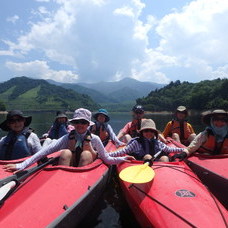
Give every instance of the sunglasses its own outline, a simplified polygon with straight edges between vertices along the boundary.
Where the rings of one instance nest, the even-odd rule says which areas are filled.
[[[228,118],[226,117],[213,117],[212,120],[215,121],[228,122]]]
[[[21,122],[25,120],[22,118],[16,118],[14,119],[10,119],[9,122],[11,124],[18,122]]]
[[[89,124],[89,122],[85,120],[81,119],[83,120],[75,120],[71,122],[74,124],[80,124],[84,125]]]
[[[155,133],[155,131],[150,129],[146,129],[142,131],[147,133],[148,132]]]

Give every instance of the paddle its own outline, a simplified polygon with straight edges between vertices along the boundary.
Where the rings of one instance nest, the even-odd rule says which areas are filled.
[[[13,175],[0,180],[0,205],[4,203],[4,202],[17,188],[21,183],[24,180],[33,174],[49,164],[53,163],[56,159],[57,158],[49,158],[47,161],[32,168],[22,171],[19,172]]]
[[[155,174],[154,170],[149,166],[150,162],[145,162],[144,164],[140,165],[131,166],[124,169],[120,172],[119,177],[124,181],[131,183],[145,183],[149,182],[154,178]],[[157,152],[152,160],[153,161],[160,155],[162,151]]]

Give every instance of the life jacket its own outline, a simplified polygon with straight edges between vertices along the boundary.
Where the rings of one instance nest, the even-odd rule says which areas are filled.
[[[137,120],[139,119],[134,119],[131,123],[131,125],[129,129],[129,132],[128,133],[132,136],[130,137],[135,137],[139,136],[139,130],[141,127],[141,123],[143,119]]]
[[[159,147],[158,142],[156,139],[152,139],[149,141],[148,139],[148,141],[143,138],[143,137],[135,137],[137,138],[133,138],[129,143],[129,144],[133,142],[135,139],[142,147],[143,148],[139,151],[136,151],[131,154],[138,160],[142,160],[143,158],[146,154],[150,154],[150,155],[154,156],[157,151],[159,151]],[[149,144],[147,147],[147,143]]]
[[[77,131],[73,130],[69,133],[68,140],[68,149],[72,151],[74,155],[74,160],[71,165],[77,167],[75,166],[79,166],[78,165],[80,158],[81,153],[85,150],[84,142],[86,141],[90,141],[92,137],[92,136],[90,132],[91,131],[87,131],[81,143],[82,144],[77,144],[76,136],[76,132]]]
[[[224,138],[223,142],[218,143],[216,140],[216,138],[213,133],[212,130],[208,129],[207,128],[208,137],[207,141],[202,145],[201,146],[198,150],[199,153],[208,153],[213,155],[224,154],[228,154],[228,135]]]
[[[91,133],[92,133],[99,136],[103,144],[109,141],[110,137],[110,136],[107,129],[107,123],[99,124],[101,123],[95,122],[95,124],[90,127],[90,129]]]
[[[187,140],[188,138],[191,134],[191,132],[187,124],[187,121],[184,121],[172,120],[171,131],[171,135],[170,135],[171,137],[173,133],[177,133],[180,137],[180,140]]]
[[[63,123],[59,124],[58,122],[54,122],[53,126],[52,126],[50,131],[48,137],[52,139],[56,139],[60,138],[68,133],[67,128],[68,124],[67,126],[67,123]]]
[[[10,131],[4,140],[4,144],[2,146],[0,154],[0,159],[3,160],[13,160],[23,158],[32,155],[32,153],[30,152],[27,140],[30,135],[32,131],[32,129],[26,128],[19,134],[15,134],[14,132]]]

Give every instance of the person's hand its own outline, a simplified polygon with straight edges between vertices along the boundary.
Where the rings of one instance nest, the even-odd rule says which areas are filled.
[[[130,162],[129,163],[133,160],[137,160],[132,156],[126,155],[124,158],[125,163],[126,162]]]
[[[3,168],[5,171],[9,172],[13,172],[17,170],[16,165],[17,164],[6,164],[8,165],[4,165]]]
[[[187,156],[187,153],[185,152],[180,153],[176,154],[171,157],[171,161],[176,161],[174,160],[179,159],[179,161],[183,161]]]
[[[116,145],[117,147],[117,148],[126,146],[126,143],[122,142]]]

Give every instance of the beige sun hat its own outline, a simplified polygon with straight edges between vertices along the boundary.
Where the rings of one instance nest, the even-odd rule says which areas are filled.
[[[208,126],[210,125],[211,118],[216,115],[225,115],[223,116],[228,117],[228,112],[225,112],[227,111],[221,109],[217,109],[217,110],[212,111],[208,110],[210,111],[206,111],[201,114],[202,118],[202,122]]]
[[[150,129],[156,132],[157,135],[158,133],[158,131],[157,131],[155,122],[151,119],[143,119],[141,123],[141,127],[139,131],[141,132],[142,131],[146,129]]]
[[[180,112],[182,112],[186,114],[187,115],[188,115],[188,111],[186,107],[184,106],[178,106],[175,112],[175,113]]]

